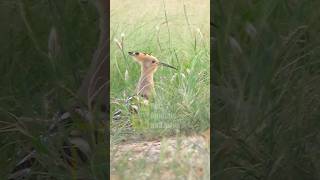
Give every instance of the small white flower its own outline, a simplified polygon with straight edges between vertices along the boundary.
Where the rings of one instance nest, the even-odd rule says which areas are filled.
[[[128,79],[129,74],[127,69],[126,68],[125,75],[125,81],[129,80]]]
[[[122,46],[118,39],[115,38],[114,41],[118,47],[122,50]]]
[[[186,77],[184,73],[181,73],[181,75],[184,79]]]
[[[196,30],[199,34],[202,39],[203,37],[203,35],[200,29],[201,28],[197,28]]]
[[[123,44],[125,35],[124,33],[121,33],[121,43],[120,41],[121,48],[120,48],[122,51],[123,47],[124,42]]]
[[[173,82],[177,74],[175,73],[172,77],[170,81]]]
[[[143,99],[142,104],[147,105],[149,104],[149,101],[147,99]]]
[[[187,68],[186,71],[189,75],[190,74],[190,70],[191,69]]]

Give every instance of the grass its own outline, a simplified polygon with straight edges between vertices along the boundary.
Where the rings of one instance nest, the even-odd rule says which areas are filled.
[[[106,179],[106,144],[101,138],[98,146],[91,146],[92,154],[88,163],[80,167],[79,171],[71,171],[61,159],[59,154],[62,141],[66,139],[70,129],[63,132],[47,141],[43,138],[52,122],[52,118],[58,110],[66,109],[80,85],[87,71],[95,49],[97,45],[99,29],[99,19],[97,11],[92,2],[82,3],[76,0],[66,1],[13,1],[0,1],[0,70],[1,74],[0,83],[0,147],[0,174],[1,178],[6,179],[17,163],[33,148],[37,151],[37,163],[31,168],[31,175],[26,179],[75,179],[77,173],[82,172],[78,177],[89,179]],[[53,25],[57,30],[61,51],[53,60],[48,57],[48,41],[50,32]],[[87,125],[75,123],[73,128],[79,125],[90,134]]]
[[[110,71],[111,87],[110,95],[111,99],[111,114],[118,109],[122,110],[123,119],[117,122],[111,119],[111,149],[115,148],[111,153],[111,177],[115,179],[171,179],[176,178],[209,179],[210,173],[208,162],[209,152],[201,153],[197,151],[182,157],[182,154],[189,150],[193,150],[192,146],[182,148],[182,150],[176,149],[173,154],[167,155],[166,151],[171,148],[165,142],[169,136],[174,137],[179,145],[178,139],[183,134],[192,134],[209,128],[210,96],[209,82],[210,78],[209,19],[209,1],[176,1],[141,1],[134,6],[130,0],[119,1],[113,0],[111,4],[111,21],[110,28],[111,44],[110,61],[111,67]],[[140,65],[127,55],[129,51],[137,51],[150,53],[161,61],[177,67],[177,71],[167,68],[159,68],[154,76],[156,94],[149,105],[140,107],[138,116],[130,114],[123,101],[129,96],[134,95],[136,86],[140,75]],[[146,155],[137,159],[135,150],[132,154],[121,154],[121,159],[116,158],[117,147],[121,146],[126,147],[126,143],[121,145],[122,140],[129,140],[128,149],[136,140],[148,143],[152,140],[161,138],[166,137],[162,140],[160,154]],[[127,119],[132,122],[134,131],[127,131],[121,123]],[[161,158],[155,162],[148,162],[149,156]],[[195,161],[200,161],[201,168],[198,172],[195,166]],[[140,149],[146,145],[141,144],[135,148]],[[193,159],[193,155],[198,156]]]
[[[155,134],[167,134],[176,130],[188,132],[193,132],[205,129],[209,127],[209,79],[210,75],[209,70],[210,66],[209,33],[209,13],[208,0],[201,3],[194,1],[181,2],[183,1],[171,1],[141,2],[144,6],[132,7],[130,1],[120,1],[122,2],[111,1],[111,28],[110,32],[111,40],[111,73],[111,101],[116,103],[111,103],[111,112],[115,112],[115,110],[120,108],[127,114],[126,108],[120,102],[128,96],[133,95],[140,75],[140,66],[126,53],[129,51],[140,51],[150,53],[161,60],[178,68],[177,71],[165,68],[159,68],[155,75],[155,87],[156,91],[155,100],[147,110],[141,113],[141,118],[144,125],[137,125],[136,128],[147,131],[148,129]],[[201,12],[197,11],[202,8]]]
[[[75,122],[74,126],[48,140],[44,138],[48,128],[52,123],[52,118],[57,111],[68,108],[87,71],[99,38],[99,16],[93,2],[84,0],[54,1],[5,0],[0,2],[0,70],[1,74],[0,83],[0,147],[0,176],[6,178],[21,159],[26,154],[33,148],[37,151],[37,163],[32,167],[30,176],[26,179],[76,179],[77,177],[85,179],[106,179],[107,169],[106,154],[107,143],[101,137],[97,146],[89,140],[91,151],[88,163],[80,166],[78,170],[70,170],[60,158],[61,144],[71,129],[79,127],[91,136],[94,132],[85,124]],[[137,80],[139,68],[123,52],[132,49],[146,51],[152,51],[154,55],[161,58],[165,61],[179,67],[179,71],[175,72],[164,69],[159,70],[156,77],[158,97],[155,108],[166,104],[162,112],[171,113],[180,120],[185,117],[187,121],[179,124],[188,124],[194,117],[195,121],[204,121],[200,123],[203,127],[208,125],[209,106],[203,106],[202,102],[208,104],[208,89],[209,85],[208,78],[209,66],[202,66],[209,63],[208,24],[208,9],[203,13],[207,17],[205,21],[192,10],[192,4],[186,3],[188,22],[187,24],[182,3],[166,4],[167,19],[164,18],[163,4],[145,3],[143,9],[136,9],[134,15],[125,13],[133,12],[132,2],[126,0],[126,10],[111,12],[112,20],[111,37],[121,39],[121,33],[124,32],[124,48],[122,53],[112,40],[111,51],[112,55],[111,64],[112,89],[111,97],[124,98],[124,92],[128,95],[133,92],[135,81]],[[49,35],[54,26],[58,34],[58,46],[60,50],[54,58],[50,58],[48,45]],[[193,92],[197,92],[198,102],[190,102]],[[165,89],[163,80],[170,78],[175,77]],[[199,77],[197,73],[203,73],[203,80],[196,82]],[[128,80],[124,80],[126,68],[129,72]],[[199,29],[205,38],[201,38],[200,32],[195,31],[195,27]],[[143,22],[133,22],[134,16]],[[158,7],[154,11],[145,7]],[[178,11],[172,11],[179,5]],[[171,96],[169,92],[174,92],[175,96]],[[158,122],[157,118],[149,121]],[[125,23],[117,25],[116,21]],[[175,109],[168,108],[171,104]],[[126,22],[120,19],[126,17]],[[151,33],[145,37],[145,32]],[[163,123],[168,123],[167,118]],[[197,103],[202,106],[196,107]],[[181,97],[187,95],[186,99]],[[162,24],[165,20],[167,24]],[[170,101],[171,97],[175,101]]]
[[[318,21],[320,14],[318,10],[319,2],[311,1],[296,1],[292,0],[282,1],[273,0],[263,1],[223,1],[217,0],[213,2],[213,20],[217,27],[212,27],[214,32],[213,49],[213,97],[214,101],[212,105],[214,130],[213,139],[214,147],[213,152],[214,178],[221,179],[319,179],[320,175],[319,148],[319,115],[320,103],[319,94],[320,90],[319,49],[320,42],[318,37],[320,28]]]
[[[210,179],[209,161],[208,160],[210,155],[207,149],[203,148],[206,143],[197,137],[192,138],[183,136],[179,137],[162,138],[162,140],[148,141],[142,141],[140,142],[113,146],[111,157],[111,174],[114,179],[150,179]]]

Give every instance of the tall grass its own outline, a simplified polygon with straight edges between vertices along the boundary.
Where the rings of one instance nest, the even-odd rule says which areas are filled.
[[[212,109],[214,113],[213,123],[215,127],[213,156],[214,178],[220,179],[320,179],[319,136],[320,88],[319,49],[320,45],[319,32],[320,27],[318,22],[320,15],[318,9],[320,5],[318,1],[296,1],[292,0],[282,1],[273,0],[263,1],[223,1],[217,0],[213,2],[213,10],[214,29],[213,46],[213,93],[214,101]]]
[[[76,174],[81,173],[78,177],[86,179],[104,179],[106,172],[106,143],[100,139],[99,145],[92,149],[92,154],[88,163],[80,167],[78,171],[70,170],[66,164],[61,158],[61,142],[66,139],[69,132],[62,131],[48,141],[44,138],[49,127],[53,122],[52,118],[59,110],[66,109],[80,85],[87,71],[95,49],[97,45],[99,29],[98,13],[92,2],[82,3],[78,0],[64,1],[12,1],[0,1],[0,71],[1,75],[0,82],[0,153],[0,173],[1,179],[6,179],[17,163],[32,149],[37,150],[37,163],[32,167],[29,179],[75,179]],[[61,52],[54,59],[50,59],[48,52],[48,44],[49,36],[52,26],[56,28]],[[73,126],[79,126],[76,122]]]
[[[136,140],[161,139],[159,136],[170,136],[174,134],[189,133],[200,131],[209,127],[209,74],[210,65],[209,38],[209,1],[204,0],[200,3],[194,0],[188,1],[139,1],[139,4],[132,5],[132,1],[128,0],[121,1],[111,0],[111,44],[110,61],[111,67],[110,72],[111,84],[111,113],[121,108],[123,117],[120,121],[111,119],[111,151],[110,156],[112,177],[122,179],[170,179],[174,177],[183,179],[198,178],[209,179],[210,174],[208,156],[208,151],[201,153],[190,146],[182,148],[174,147],[173,154],[169,155],[166,151],[173,148],[166,144],[166,138],[162,139],[159,155],[155,150],[149,150],[142,157],[132,148],[132,154],[119,153],[121,158],[117,157],[117,143],[132,138]],[[140,75],[140,66],[128,55],[128,51],[140,51],[150,53],[161,61],[177,67],[178,71],[169,68],[159,67],[154,76],[156,94],[147,106],[141,106],[138,114],[130,114],[125,105],[124,100],[129,96],[134,95],[136,86]],[[128,120],[132,122],[134,131],[127,131],[122,123]],[[200,173],[196,171],[195,164],[200,161]],[[136,146],[136,150],[146,147],[142,143]],[[179,138],[174,138],[174,144],[181,144]],[[158,159],[156,162],[150,162],[150,159]],[[190,152],[184,157],[183,152]]]
[[[111,101],[120,102],[111,104],[111,113],[120,108],[127,114],[126,108],[121,103],[123,99],[133,94],[140,75],[140,67],[132,58],[127,55],[127,51],[140,51],[150,53],[162,61],[177,67],[177,71],[167,68],[159,68],[154,77],[156,94],[152,103],[146,111],[141,111],[139,118],[143,125],[139,125],[134,128],[144,130],[160,135],[178,131],[193,132],[201,130],[209,127],[209,70],[210,66],[209,55],[209,1],[201,1],[201,4],[194,1],[145,1],[139,2],[144,5],[132,6],[131,1],[126,1],[111,1],[111,26],[110,35],[115,42],[111,42],[111,93]]]

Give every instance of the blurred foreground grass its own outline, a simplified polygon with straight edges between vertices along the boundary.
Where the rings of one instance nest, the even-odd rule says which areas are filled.
[[[213,21],[217,27],[213,27],[214,35],[212,47],[213,71],[213,95],[214,101],[212,105],[214,133],[212,142],[214,143],[213,156],[214,179],[266,179],[281,180],[285,179],[296,180],[306,179],[311,180],[320,179],[320,138],[319,134],[320,124],[320,33],[320,1],[314,1],[279,0],[243,1],[226,1],[214,0],[213,5]]]
[[[70,0],[66,1],[57,1],[1,0],[0,5],[0,88],[0,179],[7,179],[8,175],[19,161],[33,149],[37,151],[37,162],[30,170],[30,175],[27,179],[73,179],[77,178],[92,179],[105,179],[107,173],[106,168],[107,144],[102,137],[98,145],[91,149],[92,155],[88,163],[72,171],[61,158],[61,143],[68,138],[69,131],[60,131],[57,136],[48,141],[43,138],[52,122],[54,114],[61,110],[66,109],[80,85],[90,65],[93,53],[97,46],[99,31],[99,16],[95,7],[91,1]],[[54,26],[57,33],[57,52],[55,58],[49,58],[48,48],[49,34]],[[86,125],[73,122],[75,127],[80,127],[85,130],[89,129]]]

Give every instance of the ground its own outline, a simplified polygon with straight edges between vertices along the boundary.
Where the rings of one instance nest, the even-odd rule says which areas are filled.
[[[135,178],[144,179],[167,179],[165,180],[174,179],[209,179],[210,175],[210,157],[208,141],[207,141],[206,136],[200,135],[191,135],[187,136],[177,136],[160,139],[145,141],[131,141],[118,144],[112,147],[111,152],[111,179],[115,180],[120,179],[137,179]],[[140,168],[144,169],[143,171],[139,171]],[[120,168],[125,168],[125,170]]]

